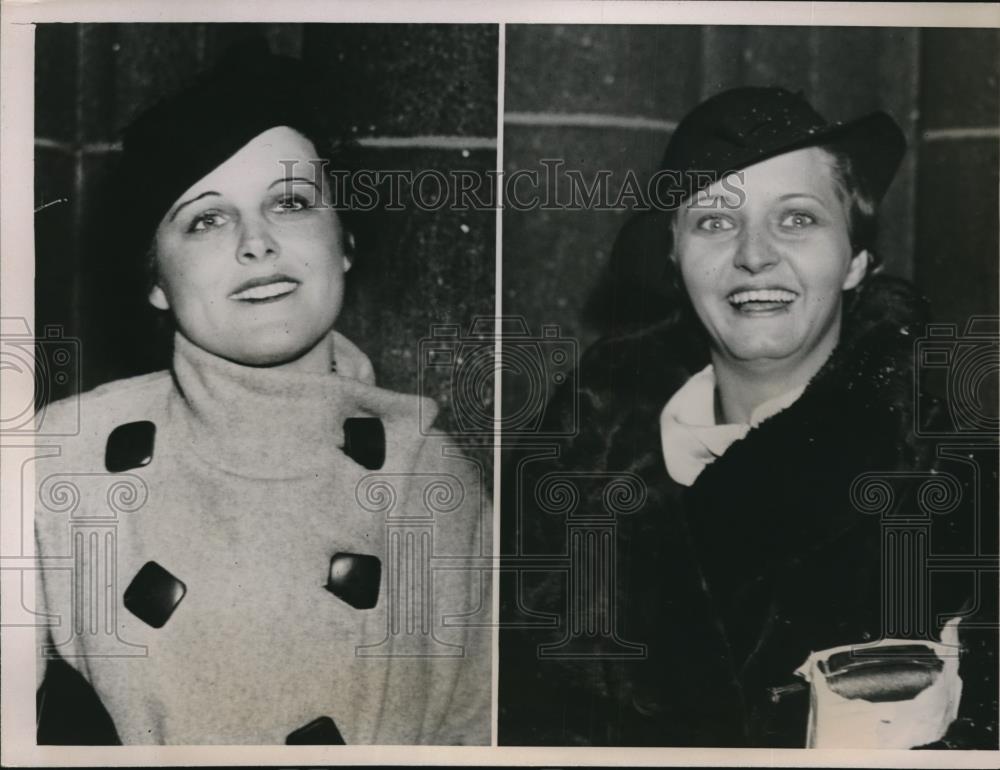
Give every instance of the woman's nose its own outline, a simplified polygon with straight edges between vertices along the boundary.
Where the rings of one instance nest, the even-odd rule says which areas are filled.
[[[278,243],[272,236],[265,222],[244,222],[237,252],[237,259],[244,263],[267,259],[272,259],[278,257],[280,252]]]
[[[734,262],[736,267],[754,274],[770,268],[779,261],[779,257],[768,238],[760,234],[747,231],[741,237],[735,256]]]

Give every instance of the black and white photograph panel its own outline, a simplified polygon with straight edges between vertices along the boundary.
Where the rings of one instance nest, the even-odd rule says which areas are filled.
[[[486,24],[92,24],[38,24],[35,36],[35,323],[51,372],[37,392],[36,443],[53,448],[36,462],[35,534],[40,576],[36,612],[42,619],[37,648],[37,744],[481,745],[490,743],[492,720],[492,437],[460,430],[446,355],[421,363],[427,349],[453,351],[457,335],[494,314],[495,210],[444,206],[445,190],[430,183],[458,172],[484,183],[496,164],[497,26]],[[492,358],[492,336],[476,342]]]
[[[1000,36],[996,29],[507,25],[504,125],[503,313],[531,334],[530,357],[514,335],[503,339],[499,720],[500,745],[997,749],[998,200]]]

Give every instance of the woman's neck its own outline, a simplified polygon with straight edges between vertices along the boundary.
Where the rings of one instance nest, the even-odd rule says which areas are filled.
[[[336,362],[334,341],[336,333],[332,330],[318,340],[313,346],[296,357],[288,360],[262,363],[240,360],[223,355],[219,356],[232,364],[250,369],[279,371],[298,374],[325,374],[336,370]],[[198,343],[185,338],[186,344],[205,350]],[[179,337],[184,335],[178,330]]]
[[[368,357],[343,336],[332,331],[325,346],[328,352],[337,349],[338,373],[329,372],[329,356],[322,371],[295,369],[286,366],[246,366],[226,360],[195,345],[178,333],[174,341],[173,372],[177,390],[173,413],[188,432],[184,439],[204,462],[249,478],[298,478],[328,469],[341,452],[344,419],[356,416],[378,415],[387,419],[397,413],[409,416],[418,407],[416,399],[373,388],[374,376]],[[432,420],[434,409],[423,406],[429,416]]]
[[[773,361],[737,361],[713,351],[711,358],[716,380],[716,415],[725,423],[750,423],[753,412],[764,403],[807,385],[828,359],[837,343],[837,337],[833,337],[830,341],[815,348],[808,357],[791,365]]]
[[[319,340],[319,342],[301,356],[295,359],[276,365],[275,368],[280,368],[287,371],[294,372],[320,374],[329,372],[335,368],[335,358],[333,340],[333,336],[331,332]]]

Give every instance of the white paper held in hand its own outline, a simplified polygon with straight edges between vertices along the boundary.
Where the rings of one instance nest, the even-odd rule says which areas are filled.
[[[942,738],[957,715],[963,685],[958,672],[959,661],[958,618],[953,618],[943,627],[940,642],[887,639],[868,645],[848,645],[815,652],[795,671],[811,685],[807,744],[808,748],[911,748],[934,742]]]

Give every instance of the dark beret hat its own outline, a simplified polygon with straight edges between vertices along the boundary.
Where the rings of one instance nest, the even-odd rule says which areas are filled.
[[[852,159],[854,173],[875,200],[881,199],[893,178],[905,152],[906,141],[897,123],[885,112],[876,112],[851,121],[829,123],[808,103],[802,94],[775,87],[739,87],[719,93],[698,105],[679,123],[668,144],[661,166],[675,182],[677,189],[686,197],[728,174],[775,156],[805,147],[820,145],[834,146]]]
[[[134,120],[124,132],[119,177],[127,192],[129,205],[127,249],[147,248],[163,215],[184,191],[233,155],[260,133],[278,126],[288,126],[299,131],[316,145],[320,157],[325,157],[326,134],[313,105],[319,98],[316,79],[301,61],[271,54],[264,40],[252,38],[233,46],[215,67],[188,88],[157,103]]]
[[[616,301],[602,295],[591,303],[595,317],[613,304],[620,314],[638,314],[634,320],[645,324],[663,316],[664,300],[676,301],[677,289],[668,277],[667,254],[672,241],[671,220],[667,213],[687,198],[727,174],[790,151],[820,145],[835,149],[851,158],[853,175],[875,202],[881,199],[889,186],[905,153],[906,141],[896,122],[887,114],[879,111],[851,121],[829,123],[808,103],[802,94],[775,87],[740,87],[721,92],[698,105],[679,122],[668,143],[660,168],[663,182],[657,182],[656,206],[632,216],[619,231],[611,255],[607,292],[617,292],[622,299]]]

